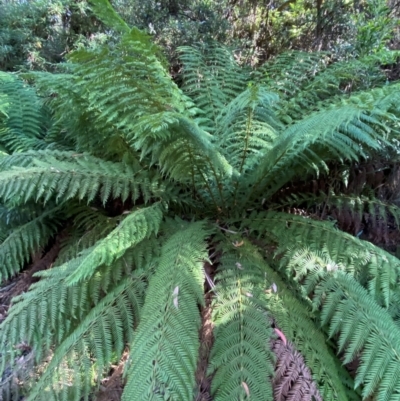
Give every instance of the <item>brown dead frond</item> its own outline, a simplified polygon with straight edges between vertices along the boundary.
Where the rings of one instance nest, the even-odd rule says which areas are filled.
[[[117,366],[113,366],[109,376],[104,379],[103,380],[99,390],[95,397],[95,401],[120,401],[125,383],[124,384],[123,375],[124,367],[130,353],[126,350],[123,354]]]
[[[275,370],[275,376],[273,381],[274,401],[322,401],[322,398],[312,377],[310,370],[305,364],[304,359],[300,353],[294,349],[293,343],[287,342],[286,344],[280,339],[276,339],[273,344],[273,350],[276,355],[277,359]]]

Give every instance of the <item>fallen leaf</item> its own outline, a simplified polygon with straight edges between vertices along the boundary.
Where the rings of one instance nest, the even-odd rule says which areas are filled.
[[[176,286],[173,292],[173,301],[174,305],[178,310],[178,298],[179,290],[179,286]]]
[[[287,344],[287,340],[285,336],[279,329],[275,328],[274,330],[276,333],[281,339],[286,346]]]
[[[247,396],[250,397],[250,393],[248,385],[244,382],[241,383],[241,384],[245,391]]]

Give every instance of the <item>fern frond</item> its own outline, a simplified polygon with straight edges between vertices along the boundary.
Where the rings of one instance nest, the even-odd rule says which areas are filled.
[[[123,33],[129,32],[129,27],[126,23],[116,12],[108,0],[90,0],[91,7],[94,13],[104,24],[110,28]]]
[[[181,54],[180,58],[183,63],[183,84],[182,89],[194,102],[199,112],[199,124],[206,130],[210,132],[214,132],[218,117],[223,108],[229,104],[232,100],[244,90],[248,78],[239,67],[233,57],[232,53],[229,49],[217,44],[209,44],[205,46],[200,45],[191,47],[185,46],[178,48]]]
[[[253,176],[254,187],[250,194],[251,195],[261,191],[266,200],[292,178],[311,171],[319,172],[321,168],[327,170],[326,162],[333,159],[350,160],[355,160],[366,155],[367,149],[378,149],[385,138],[379,128],[381,124],[379,120],[357,108],[349,105],[345,107],[335,107],[312,114],[291,125],[280,134],[274,145],[265,156],[259,165],[254,171]]]
[[[96,116],[97,123],[101,123],[105,126],[113,126],[120,129],[125,133],[134,132],[134,124],[140,116],[147,115],[169,110],[182,111],[185,105],[181,93],[154,54],[153,48],[149,41],[143,39],[135,29],[123,36],[116,48],[103,47],[98,51],[91,51],[83,50],[74,52],[70,59],[75,65],[75,80],[77,85],[82,86],[79,94],[87,105],[88,110]]]
[[[233,254],[225,254],[222,259],[215,278],[216,283],[213,319],[215,325],[214,332],[215,341],[211,350],[209,373],[213,375],[211,389],[213,396],[216,401],[239,399],[265,400],[272,399],[272,391],[270,379],[273,375],[274,365],[270,344],[272,336],[271,319],[265,311],[265,306],[262,301],[263,295],[264,274],[258,266],[250,261]]]
[[[317,286],[313,300],[315,308],[322,307],[321,318],[322,324],[329,326],[329,336],[338,335],[339,350],[344,352],[344,363],[350,362],[361,354],[360,363],[355,380],[356,387],[361,386],[364,399],[375,393],[378,401],[397,399],[399,395],[398,388],[400,377],[400,329],[395,324],[385,309],[379,307],[365,289],[350,276],[342,273],[327,275],[328,276]]]
[[[265,87],[258,87],[253,85],[235,98],[223,109],[218,117],[215,135],[215,142],[232,166],[241,174],[254,169],[261,157],[268,152],[277,136],[277,129],[280,125],[271,106],[278,101],[278,97],[272,93],[268,92]]]
[[[271,61],[267,62],[255,71],[254,75],[257,81],[266,85],[271,92],[279,93],[282,98],[292,97],[301,90],[303,84],[307,82],[320,71],[325,69],[327,61],[328,54],[323,52],[316,52],[310,53],[299,51],[291,51],[282,53],[277,56]]]
[[[326,338],[316,325],[315,318],[311,312],[309,306],[296,297],[295,292],[281,278],[274,269],[269,266],[255,247],[245,242],[238,252],[249,260],[248,264],[256,264],[261,271],[260,275],[264,282],[262,287],[263,291],[261,299],[276,325],[288,340],[292,342],[304,358],[307,366],[311,371],[320,393],[324,400],[344,400],[351,399],[351,380],[342,367],[338,364],[332,351],[326,342]],[[349,389],[344,385],[342,378],[346,378],[350,382]]]
[[[153,259],[158,255],[157,242],[145,240],[129,250],[119,259],[112,264],[100,266],[90,280],[81,282],[77,285],[67,285],[69,278],[89,255],[92,249],[85,250],[76,258],[56,267],[34,274],[41,279],[36,283],[32,284],[29,291],[13,298],[13,303],[6,318],[0,327],[0,349],[4,350],[0,372],[9,364],[13,367],[16,350],[14,345],[24,342],[32,346],[35,351],[35,358],[38,363],[44,354],[53,346],[61,343],[75,330],[88,314],[93,306],[98,304],[104,296],[118,286],[128,277],[132,277],[148,275],[154,266]]]
[[[19,272],[30,259],[32,255],[46,245],[51,237],[56,231],[59,225],[60,215],[62,212],[62,206],[57,206],[46,211],[30,221],[20,226],[7,230],[7,225],[5,231],[8,235],[0,244],[0,283],[12,277]]]
[[[0,142],[9,152],[25,151],[31,149],[46,147],[46,143],[43,141],[45,122],[43,118],[42,107],[41,101],[32,88],[24,84],[21,80],[9,74],[0,71],[0,92],[3,96],[3,110],[6,115],[0,119]]]
[[[58,160],[49,155],[44,162],[34,158],[32,165],[26,168],[14,168],[2,172],[0,179],[1,188],[0,195],[5,201],[12,200],[21,203],[26,202],[31,199],[42,200],[46,203],[54,196],[57,201],[64,201],[75,197],[79,199],[86,198],[88,202],[92,201],[97,195],[104,205],[110,197],[116,198],[121,197],[123,201],[130,198],[135,202],[141,194],[148,200],[152,195],[152,189],[156,189],[158,185],[150,181],[150,177],[143,172],[134,171],[131,167],[123,163],[106,162],[89,155],[78,157],[71,155],[71,159],[67,161]],[[17,159],[11,155],[11,164]],[[10,161],[2,159],[4,165]]]
[[[110,217],[106,215],[100,210],[96,208],[87,206],[82,206],[78,207],[74,206],[70,213],[73,217],[73,221],[71,229],[68,230],[68,234],[61,244],[61,248],[56,264],[62,264],[77,257],[84,250],[94,246],[99,241],[108,235],[111,231],[117,227],[121,218],[120,216],[114,217]]]
[[[255,217],[251,224],[256,225],[258,232],[269,233],[278,241],[281,252],[287,252],[282,265],[286,264],[300,248],[307,247],[314,252],[323,251],[333,263],[332,269],[341,267],[368,288],[371,296],[381,305],[387,307],[392,303],[391,299],[396,293],[398,279],[400,272],[400,262],[396,257],[366,241],[361,240],[335,228],[334,223],[318,221],[303,217],[282,213],[268,212],[259,219]],[[325,266],[325,270],[329,266],[329,261]]]
[[[44,150],[28,150],[25,152],[21,152],[10,154],[0,158],[0,171],[5,171],[10,170],[14,167],[31,167],[35,166],[35,160],[45,160],[49,158],[54,160],[71,162],[81,157],[89,156],[88,154],[75,152],[71,151],[67,151],[51,150],[48,149]]]
[[[175,180],[183,182],[200,182],[210,175],[210,170],[213,169],[227,176],[231,175],[232,169],[230,165],[226,160],[217,150],[211,141],[212,136],[200,128],[195,122],[181,114],[169,112],[162,112],[164,113],[155,114],[139,119],[138,123],[135,130],[135,134],[130,143],[139,151],[144,155],[151,154],[152,163],[158,163],[163,171]]]
[[[24,341],[34,346],[37,360],[41,358],[43,351],[49,349],[55,338],[63,338],[65,334],[69,329],[71,324],[70,319],[62,315],[65,310],[65,306],[69,295],[65,288],[64,281],[73,270],[79,265],[80,259],[84,257],[84,253],[80,258],[74,259],[64,265],[40,273],[46,275],[48,279],[32,284],[28,292],[13,298],[13,304],[9,311],[7,318],[3,321],[0,327],[0,341],[2,352],[1,367],[0,371],[3,372],[7,363],[14,363],[15,351],[14,345]],[[72,316],[78,316],[80,311],[77,307],[80,292],[77,292],[68,310]],[[84,307],[82,312],[84,313],[86,301],[82,303]],[[50,326],[53,330],[47,330]]]
[[[128,277],[124,282],[110,292],[93,308],[79,325],[57,348],[49,364],[37,383],[30,392],[27,400],[42,400],[44,395],[48,400],[56,400],[62,399],[75,400],[88,399],[95,380],[99,381],[107,368],[114,362],[120,358],[126,343],[132,341],[134,328],[139,319],[144,289],[142,279],[138,277],[133,279]],[[93,378],[90,373],[94,368],[96,374]],[[68,385],[64,384],[68,376]]]
[[[130,366],[128,372],[128,381],[123,393],[122,400],[146,400],[163,399],[168,396],[170,400],[188,400],[193,399],[195,383],[195,374],[199,344],[198,332],[200,325],[200,315],[198,305],[203,303],[203,263],[207,256],[204,240],[207,233],[204,229],[204,223],[200,222],[191,224],[170,237],[162,246],[160,258],[154,275],[150,280],[142,313],[145,318],[141,320],[134,337],[130,355]]]
[[[102,265],[110,266],[115,261],[121,257],[130,248],[141,242],[143,240],[157,233],[160,226],[163,213],[159,204],[155,204],[147,208],[135,210],[122,220],[119,225],[104,238],[98,242],[81,262],[75,272],[70,275],[67,281],[68,285],[73,285],[83,280],[90,278],[98,267]]]
[[[360,235],[357,229],[363,218],[364,213],[368,213],[373,226],[376,226],[379,221],[387,225],[389,216],[393,217],[395,226],[399,227],[400,223],[400,211],[399,207],[395,205],[377,198],[372,193],[364,195],[356,195],[341,193],[336,193],[332,190],[328,193],[321,192],[318,194],[307,193],[293,194],[280,203],[279,207],[286,206],[301,205],[310,208],[317,208],[337,220],[342,221],[350,216],[355,228],[354,235]]]
[[[295,96],[289,100],[286,107],[290,115],[298,117],[306,111],[311,111],[321,107],[321,102],[328,103],[336,103],[342,95],[346,93],[369,90],[377,86],[382,86],[386,80],[384,72],[380,67],[380,60],[375,58],[366,57],[362,59],[353,59],[330,63],[326,68],[316,74],[311,80],[307,80]]]

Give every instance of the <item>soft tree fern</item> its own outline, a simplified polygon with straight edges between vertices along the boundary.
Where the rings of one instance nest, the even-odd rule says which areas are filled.
[[[15,399],[17,390],[25,394],[27,400],[93,400],[100,383],[127,349],[130,355],[125,365],[123,401],[167,400],[184,401],[199,399],[196,372],[199,362],[203,307],[211,308],[214,341],[207,359],[212,400],[228,400],[396,400],[400,399],[400,260],[386,251],[340,229],[323,214],[307,212],[327,195],[331,206],[361,214],[366,210],[380,219],[391,217],[399,222],[400,209],[371,195],[293,193],[289,198],[283,194],[293,181],[328,176],[332,166],[347,166],[394,150],[399,123],[399,84],[383,85],[376,69],[377,59],[354,60],[348,65],[371,73],[374,79],[353,80],[351,90],[345,85],[349,77],[342,63],[332,63],[327,54],[289,53],[253,72],[237,65],[229,50],[215,44],[181,48],[183,68],[181,89],[170,79],[159,51],[145,34],[127,26],[106,1],[95,0],[93,9],[104,22],[122,35],[119,42],[73,53],[60,73],[39,73],[23,76],[0,74],[0,281],[6,284],[28,267],[36,271],[28,292],[17,293],[0,328],[0,399]],[[31,349],[32,363],[21,363],[21,346]],[[40,264],[57,244],[57,255],[48,263]],[[352,362],[357,370],[350,374],[345,368]]]

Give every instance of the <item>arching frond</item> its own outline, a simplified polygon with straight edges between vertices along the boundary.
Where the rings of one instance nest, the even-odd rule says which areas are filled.
[[[18,273],[31,258],[34,253],[40,251],[40,249],[46,245],[51,237],[56,231],[58,227],[62,210],[62,206],[58,206],[49,209],[25,224],[15,227],[11,229],[1,225],[0,226],[5,235],[4,240],[0,242],[0,283],[8,279]]]
[[[67,283],[70,285],[76,284],[83,280],[90,278],[94,273],[97,267],[104,265],[109,266],[118,259],[130,248],[141,242],[142,240],[158,233],[163,213],[159,204],[154,205],[143,209],[135,210],[122,220],[119,225],[104,238],[98,242],[81,262],[73,273],[68,278]]]
[[[276,139],[279,123],[271,106],[278,101],[278,97],[274,94],[267,91],[265,87],[260,87],[253,85],[236,97],[223,109],[218,117],[215,135],[215,142],[230,163],[240,174],[252,170],[263,156],[267,153]]]
[[[263,294],[264,274],[258,265],[235,254],[225,254],[218,269],[216,280],[214,308],[213,316],[215,341],[211,350],[209,374],[213,375],[211,388],[213,396],[216,401],[239,399],[265,400],[272,398],[271,378],[273,374],[274,363],[270,347],[270,342],[272,337],[271,318],[266,312],[266,308],[263,304]]]
[[[76,400],[87,399],[93,390],[93,384],[100,379],[105,369],[109,367],[111,363],[119,359],[125,347],[125,343],[131,341],[133,336],[133,330],[139,319],[143,295],[143,283],[140,278],[128,278],[120,285],[110,292],[95,306],[91,310],[80,324],[57,348],[48,365],[38,381],[30,391],[27,400],[42,400],[44,396],[49,400],[57,401],[61,399]],[[68,385],[64,384],[68,377]]]
[[[208,44],[204,46],[199,45],[195,47],[184,46],[179,49],[181,54],[180,57],[183,63],[183,90],[194,102],[198,110],[198,121],[200,125],[209,132],[213,132],[217,123],[218,116],[224,107],[228,105],[232,100],[244,90],[248,78],[239,67],[234,59],[230,50],[218,44]]]
[[[339,350],[344,352],[344,363],[348,363],[361,355],[360,363],[355,380],[355,384],[362,387],[362,393],[364,398],[376,393],[376,399],[380,401],[398,398],[398,384],[400,377],[400,365],[399,361],[400,349],[400,331],[384,308],[378,306],[368,292],[350,276],[342,273],[327,275],[316,289],[314,299],[314,304],[317,309],[322,306],[321,323],[329,326],[329,336],[338,335]]]
[[[89,202],[99,196],[104,205],[110,197],[116,198],[120,197],[124,201],[129,198],[135,201],[142,195],[147,200],[152,196],[153,188],[158,193],[157,176],[155,184],[150,181],[150,176],[144,173],[133,170],[130,166],[123,163],[107,163],[87,154],[76,158],[72,154],[70,160],[64,161],[49,156],[45,161],[40,161],[35,157],[31,166],[24,168],[15,167],[2,173],[0,179],[1,188],[0,195],[5,201],[12,200],[21,203],[26,202],[30,199],[48,201],[54,197],[58,201],[74,198],[85,199]],[[11,164],[16,159],[11,156]],[[8,164],[7,159],[2,162]],[[163,190],[157,194],[162,195]],[[29,162],[25,160],[24,164]]]
[[[191,224],[170,237],[162,247],[159,261],[154,275],[150,280],[142,313],[142,319],[135,334],[130,353],[130,366],[128,370],[128,381],[123,393],[122,400],[129,400],[139,399],[144,400],[163,399],[168,396],[171,400],[188,400],[193,398],[196,363],[199,346],[198,332],[200,324],[200,316],[198,305],[203,303],[202,287],[203,283],[203,264],[206,257],[206,251],[204,240],[206,233],[203,228],[203,222]]]
[[[41,101],[34,90],[18,78],[10,74],[0,72],[0,95],[2,100],[0,108],[4,111],[0,117],[0,142],[9,152],[26,151],[32,149],[45,148],[46,144],[43,140],[45,129],[45,124]]]
[[[400,262],[396,257],[366,241],[361,240],[335,228],[333,223],[317,221],[299,216],[282,213],[269,212],[259,219],[255,218],[251,224],[260,232],[269,232],[278,242],[281,250],[287,253],[282,265],[286,266],[300,248],[307,247],[314,251],[324,251],[333,264],[330,268],[328,262],[325,266],[325,270],[335,270],[341,267],[351,274],[364,285],[379,304],[387,307],[392,303],[391,299],[397,292],[397,283],[400,272]],[[307,270],[305,258],[302,266]],[[303,272],[299,277],[305,277]]]
[[[348,106],[344,107],[336,107],[312,114],[291,125],[280,134],[274,145],[265,156],[259,166],[255,168],[253,175],[253,189],[249,194],[254,194],[261,191],[266,200],[292,178],[311,171],[327,170],[326,163],[330,160],[337,159],[350,161],[366,155],[367,149],[378,149],[385,140],[381,130],[382,126],[378,118],[372,116],[355,107]]]
[[[2,358],[1,373],[7,365],[14,366],[17,349],[14,346],[24,341],[35,349],[35,359],[38,363],[52,346],[61,344],[74,330],[78,329],[81,324],[93,307],[99,303],[104,296],[123,282],[128,277],[137,277],[142,281],[144,275],[148,275],[154,266],[154,259],[159,252],[154,241],[144,241],[126,252],[123,256],[112,264],[100,266],[90,280],[83,281],[76,285],[67,284],[69,278],[90,254],[91,249],[83,251],[81,255],[49,270],[41,271],[35,275],[41,279],[36,283],[32,284],[29,291],[14,298],[7,317],[0,326],[0,346],[4,353]]]
[[[254,75],[257,81],[266,85],[271,92],[279,93],[284,98],[292,97],[300,91],[303,85],[311,79],[320,71],[325,69],[328,60],[328,54],[323,52],[316,52],[310,53],[299,51],[290,51],[279,54],[271,61],[267,62],[255,71]]]

